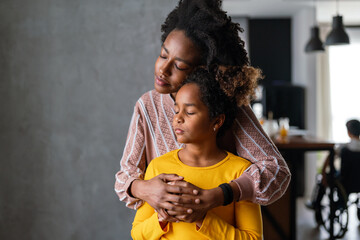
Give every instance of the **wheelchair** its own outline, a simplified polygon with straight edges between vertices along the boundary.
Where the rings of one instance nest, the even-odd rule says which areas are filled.
[[[343,148],[340,155],[341,159],[341,167],[340,172],[336,174],[333,186],[333,195],[335,210],[333,234],[335,238],[342,238],[348,230],[348,222],[349,220],[348,209],[351,204],[356,204],[357,208],[357,216],[360,221],[360,152],[353,152],[346,148]],[[315,213],[315,220],[318,225],[323,227],[328,232],[330,232],[330,198],[331,190],[329,186],[324,186],[322,183],[322,177],[320,174],[317,178],[317,183],[312,194],[312,208]],[[355,198],[351,197],[355,200],[349,200],[349,195],[352,194]]]

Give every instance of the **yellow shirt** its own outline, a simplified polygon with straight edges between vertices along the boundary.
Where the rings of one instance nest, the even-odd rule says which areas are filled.
[[[146,203],[138,209],[133,224],[131,234],[134,239],[144,239],[148,240],[155,239],[178,239],[182,240],[193,239],[214,239],[218,240],[241,239],[262,239],[262,222],[260,206],[251,202],[245,201],[241,201],[209,210],[205,217],[200,229],[197,229],[195,223],[187,223],[183,222],[175,223],[168,223],[164,231],[161,227],[158,221],[158,215],[150,205]],[[174,173],[184,177],[185,180],[201,188],[206,189],[214,188],[223,183],[228,182],[239,177],[252,163],[242,158],[229,153],[226,158],[214,165],[207,167],[193,167],[186,165],[180,161],[177,154],[179,150],[174,150],[151,161],[146,171],[145,180],[150,179],[162,173]]]

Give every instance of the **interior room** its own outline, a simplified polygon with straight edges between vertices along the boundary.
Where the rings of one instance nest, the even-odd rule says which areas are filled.
[[[167,15],[177,4],[177,0],[112,0],[32,1],[2,0],[0,6],[0,239],[131,239],[130,232],[135,213],[120,201],[114,190],[115,174],[120,168],[119,162],[122,156],[135,103],[142,94],[154,88],[154,64],[161,47],[161,26]],[[334,147],[349,141],[345,125],[348,119],[360,119],[359,97],[360,79],[357,71],[360,60],[360,0],[223,0],[223,8],[244,30],[241,34],[252,65],[261,68],[265,77],[259,83],[257,97],[251,104],[254,112],[268,134],[272,136],[292,171],[292,182],[289,190],[279,202],[263,208],[264,228],[264,239],[329,239],[330,231],[317,224],[313,210],[306,208],[304,203],[311,198],[318,174],[328,153],[333,154]],[[360,239],[360,227],[356,205],[348,208],[348,226],[341,239]],[[328,40],[335,16],[340,16],[350,42],[336,46]],[[287,136],[310,136],[318,148],[311,145],[299,154],[287,150]],[[285,122],[287,132],[283,142],[277,140],[279,132]],[[317,34],[322,43],[316,48],[308,42]],[[335,158],[334,165],[338,168],[340,163]],[[315,33],[313,27],[318,27]]]

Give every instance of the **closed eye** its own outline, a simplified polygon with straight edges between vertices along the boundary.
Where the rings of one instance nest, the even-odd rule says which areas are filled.
[[[175,68],[181,71],[184,71],[188,69],[189,68],[182,68],[178,67],[175,63]]]

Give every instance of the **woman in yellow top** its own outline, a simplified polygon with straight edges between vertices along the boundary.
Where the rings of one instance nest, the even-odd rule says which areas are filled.
[[[227,184],[221,184],[237,178],[252,164],[248,161],[225,151],[218,147],[217,137],[221,136],[231,126],[236,113],[237,107],[249,101],[248,95],[244,96],[244,92],[252,92],[257,83],[245,81],[241,69],[236,67],[226,68],[219,68],[215,66],[210,70],[199,68],[190,75],[176,95],[175,102],[175,115],[173,121],[173,128],[179,142],[184,144],[182,149],[175,150],[152,160],[146,171],[145,181],[163,173],[174,173],[184,177],[184,180],[202,189],[210,189],[219,186],[223,189],[225,206],[214,208],[210,210],[195,223],[179,222],[163,222],[159,214],[147,203],[138,209],[133,224],[131,234],[134,239],[179,239],[183,240],[190,239],[262,239],[262,223],[260,206],[248,201],[233,202],[231,187]]]

